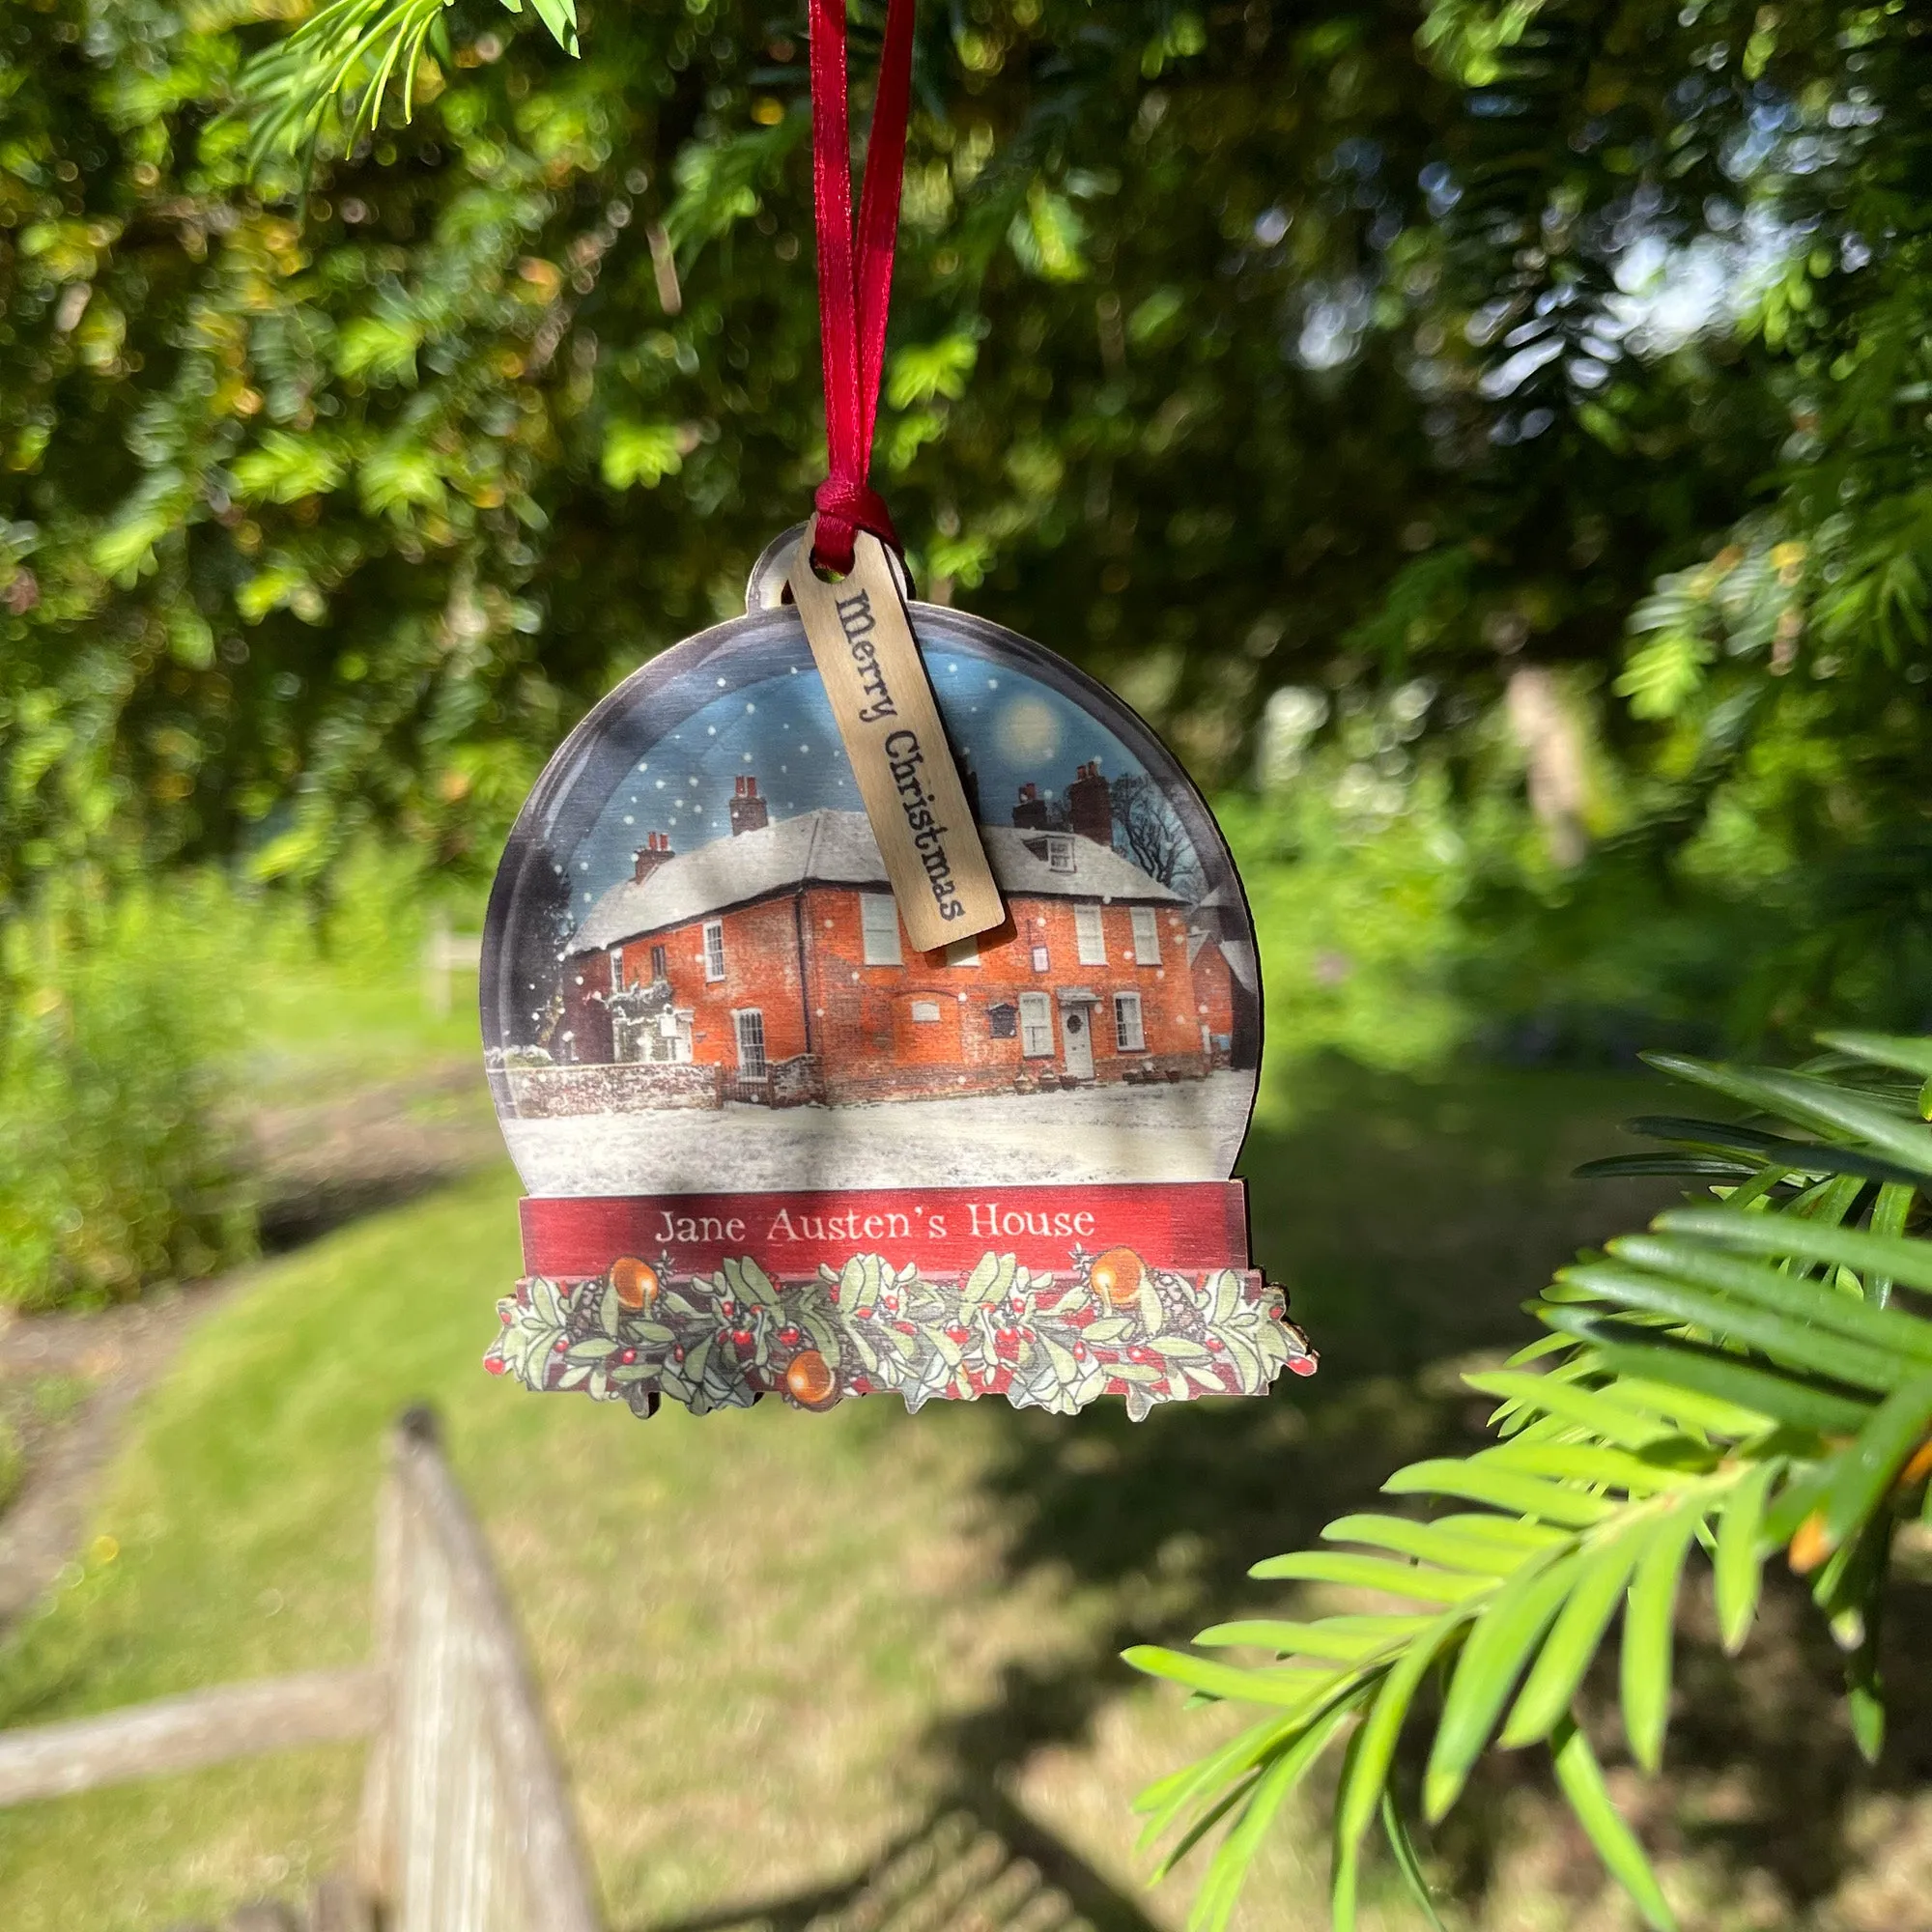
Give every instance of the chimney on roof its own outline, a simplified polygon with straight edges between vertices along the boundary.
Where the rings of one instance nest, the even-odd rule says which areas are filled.
[[[1100,772],[1097,759],[1080,765],[1066,794],[1070,826],[1073,832],[1110,848],[1113,842],[1113,815],[1110,784]]]
[[[1037,784],[1029,781],[1019,786],[1017,801],[1012,809],[1011,821],[1016,828],[1027,830],[1045,830],[1049,824],[1050,802],[1041,797]]]
[[[769,821],[767,801],[759,795],[755,776],[739,776],[734,782],[734,793],[729,804],[730,826],[733,837],[766,828]]]
[[[668,833],[652,832],[647,835],[647,845],[635,851],[634,882],[641,884],[661,866],[674,856]]]

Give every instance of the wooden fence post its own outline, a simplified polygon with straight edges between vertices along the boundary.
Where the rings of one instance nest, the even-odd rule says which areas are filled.
[[[400,1438],[404,1432],[426,1425],[434,1437],[434,1421],[424,1409],[407,1411],[385,1447],[385,1467],[377,1506],[372,1628],[374,1655],[372,1663],[383,1688],[383,1719],[371,1745],[362,1791],[355,1858],[355,1878],[359,1890],[387,1914],[393,1909],[397,1877],[395,1797],[409,1548],[408,1502],[400,1473]]]

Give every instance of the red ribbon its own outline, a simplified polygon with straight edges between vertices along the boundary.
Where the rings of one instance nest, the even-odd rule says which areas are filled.
[[[885,502],[868,481],[899,211],[909,105],[915,0],[889,0],[872,122],[867,149],[856,244],[852,228],[845,0],[810,0],[810,51],[814,187],[829,473],[814,495],[818,516],[814,560],[837,572],[851,570],[855,530],[867,529],[895,550],[902,550]]]

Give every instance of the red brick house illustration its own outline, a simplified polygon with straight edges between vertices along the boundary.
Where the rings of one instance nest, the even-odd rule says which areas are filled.
[[[984,826],[980,834],[1009,909],[1008,925],[934,954],[909,949],[865,814],[825,809],[772,822],[754,778],[741,778],[730,803],[731,835],[680,855],[659,832],[637,853],[634,876],[605,893],[573,935],[551,1048],[555,1060],[622,1072],[597,1082],[601,1106],[714,1105],[726,1097],[782,1104],[933,1097],[1114,1082],[1195,1079],[1228,1063],[1243,980],[1216,934],[1190,930],[1190,907],[1178,894],[1087,831]]]

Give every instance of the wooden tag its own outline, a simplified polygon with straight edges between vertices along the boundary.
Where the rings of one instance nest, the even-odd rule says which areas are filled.
[[[808,527],[791,563],[789,584],[857,781],[910,944],[924,952],[1000,926],[1007,918],[943,726],[891,559],[882,542],[863,529],[855,535],[853,569],[837,584],[821,581],[810,563],[816,520]]]

